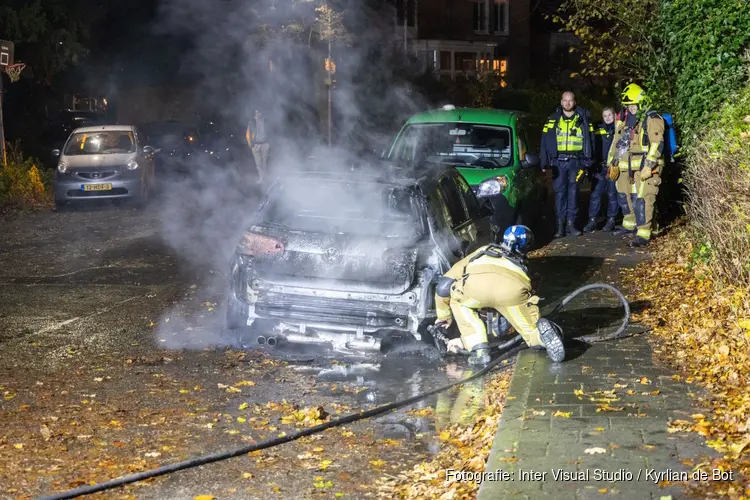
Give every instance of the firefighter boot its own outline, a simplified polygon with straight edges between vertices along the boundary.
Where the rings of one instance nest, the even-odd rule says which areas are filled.
[[[539,336],[550,358],[555,362],[561,362],[565,357],[565,351],[562,339],[562,333],[557,326],[545,318],[540,318],[537,323],[537,327],[539,331]]]
[[[612,235],[617,236],[634,236],[636,232],[635,228],[632,230],[622,227],[612,231]]]
[[[639,236],[637,236],[628,242],[628,246],[632,248],[646,247],[648,244],[648,240]]]
[[[611,232],[614,230],[615,224],[615,218],[610,217],[612,218],[608,218],[606,223],[603,229],[604,232]]]
[[[564,221],[558,220],[557,223],[557,227],[555,235],[554,233],[554,238],[560,238],[564,236],[565,236],[565,225]]]
[[[566,231],[568,235],[575,236],[579,236],[583,233],[577,229],[576,228],[574,224],[574,221],[568,221],[567,225],[567,229]]]
[[[470,354],[468,361],[469,365],[481,366],[485,366],[490,363],[491,359],[489,347],[487,343],[482,343],[475,346]]]
[[[590,218],[589,222],[587,224],[583,229],[583,232],[587,233],[591,233],[596,231],[596,226],[597,226],[596,222],[596,218]]]

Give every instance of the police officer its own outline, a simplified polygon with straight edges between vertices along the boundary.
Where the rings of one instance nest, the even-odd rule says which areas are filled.
[[[595,133],[595,147],[597,163],[592,168],[592,188],[589,209],[589,223],[583,228],[584,232],[594,232],[597,228],[597,219],[601,205],[602,196],[606,193],[607,197],[607,221],[602,231],[611,232],[615,228],[617,212],[619,208],[615,181],[609,179],[607,173],[608,169],[607,158],[614,134],[615,124],[615,110],[609,107],[604,109],[602,113],[603,123],[597,126]]]
[[[435,297],[437,317],[436,325],[449,326],[454,316],[461,335],[461,345],[470,352],[469,363],[475,365],[486,365],[490,360],[490,354],[487,331],[478,314],[477,309],[492,308],[499,312],[532,348],[545,348],[549,356],[556,362],[563,361],[565,354],[561,332],[555,325],[545,318],[541,318],[538,306],[539,298],[533,294],[530,279],[523,261],[524,255],[533,242],[533,234],[527,226],[512,226],[505,230],[502,245],[492,244],[482,247],[458,262],[443,276],[438,280]],[[456,346],[451,342],[449,348]]]
[[[646,107],[644,90],[636,84],[630,84],[622,92],[622,103],[626,108],[616,121],[613,143],[608,156],[608,176],[616,181],[619,203],[623,213],[623,227],[612,233],[616,235],[634,236],[628,246],[635,247],[647,246],[651,236],[654,207],[660,184],[664,162],[663,158],[665,125],[662,116]]]
[[[549,166],[553,166],[553,188],[555,192],[555,205],[557,221],[556,239],[567,234],[577,236],[581,234],[575,227],[579,189],[579,182],[586,170],[594,163],[593,128],[586,110],[576,105],[575,97],[572,92],[565,92],[562,96],[561,105],[549,118],[543,129],[540,157],[542,172]]]

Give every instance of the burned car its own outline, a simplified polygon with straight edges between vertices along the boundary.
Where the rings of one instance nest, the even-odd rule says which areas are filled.
[[[227,320],[227,327],[253,332],[256,342],[272,346],[278,343],[323,344],[334,351],[359,354],[385,351],[397,341],[421,340],[427,326],[435,322],[434,291],[437,278],[459,259],[489,241],[491,206],[480,203],[465,180],[455,168],[442,166],[425,172],[418,178],[401,178],[384,174],[306,172],[284,177],[271,186],[232,257]]]

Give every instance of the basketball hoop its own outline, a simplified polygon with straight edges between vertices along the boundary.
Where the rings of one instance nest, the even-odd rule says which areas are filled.
[[[20,78],[21,73],[26,65],[23,63],[19,63],[17,64],[13,64],[5,66],[5,71],[8,75],[12,83],[13,82],[17,82]]]

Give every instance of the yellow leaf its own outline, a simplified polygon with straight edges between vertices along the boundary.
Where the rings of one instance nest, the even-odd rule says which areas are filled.
[[[193,500],[213,500],[216,498],[212,495],[197,495],[199,496],[195,496]]]
[[[578,396],[582,396],[584,395],[584,391],[580,389],[575,389],[574,392],[575,395]]]
[[[640,383],[645,385],[646,384],[651,384],[651,381],[646,377],[641,377],[639,380]]]
[[[556,411],[556,412],[552,414],[552,416],[559,417],[569,418],[572,413],[573,412],[568,412]]]
[[[237,422],[241,423],[245,423],[246,422],[246,418],[242,417],[237,417]]]
[[[184,389],[180,389],[179,392],[180,393],[182,394],[189,393],[189,390]]]
[[[248,408],[248,403],[242,403],[239,407],[238,409],[240,410],[244,410]]]
[[[596,431],[600,432],[605,431],[605,428],[601,427],[596,427],[595,430]]]
[[[278,434],[278,437],[281,438],[285,437],[287,434],[284,432],[280,432],[282,433]]]
[[[592,448],[588,448],[583,451],[587,454],[603,454],[607,452],[607,450],[603,448],[599,447],[594,447]]]
[[[351,437],[355,434],[353,432],[349,431],[342,431],[341,434],[344,437]]]
[[[239,386],[255,386],[256,384],[255,382],[246,380],[243,380],[234,385]]]
[[[313,448],[313,452],[319,453],[324,451],[324,448],[320,447],[315,447],[317,448]]]
[[[598,492],[602,494],[609,492],[607,488],[601,488],[597,490],[599,491]]]
[[[324,460],[320,462],[319,467],[320,470],[326,470],[332,462],[331,460]]]
[[[23,449],[23,444],[19,443],[15,444],[14,443],[14,447],[17,449]]]
[[[246,472],[242,474],[242,477],[245,479],[252,479],[254,477],[252,473],[251,473]]]
[[[382,459],[379,459],[375,460],[371,460],[369,463],[375,467],[381,467],[386,464],[385,463]]]

